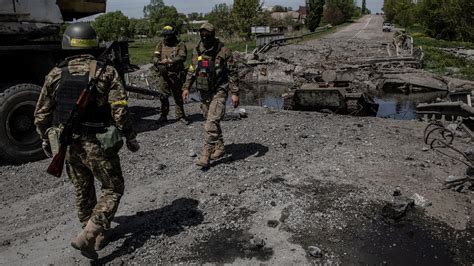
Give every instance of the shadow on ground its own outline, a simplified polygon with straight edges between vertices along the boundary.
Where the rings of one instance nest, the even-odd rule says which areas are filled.
[[[241,160],[245,159],[252,156],[258,157],[262,157],[269,151],[268,147],[258,143],[237,143],[239,144],[232,143],[234,144],[225,145],[225,150],[228,155],[221,159],[215,161],[210,164],[210,168],[211,167],[224,163]]]
[[[119,224],[115,228],[111,229],[109,243],[117,241],[121,239],[125,239],[122,245],[118,247],[110,254],[94,262],[93,265],[102,265],[112,261],[124,255],[131,254],[136,250],[142,247],[152,236],[155,237],[160,235],[173,236],[179,234],[185,230],[185,227],[194,226],[201,224],[204,218],[203,213],[197,209],[199,201],[188,198],[181,198],[174,201],[170,204],[159,209],[142,212],[138,211],[135,215],[127,216],[122,216],[114,218],[114,222]]]
[[[134,122],[134,128],[137,133],[141,133],[156,130],[164,126],[174,123],[179,123],[175,119],[171,119],[166,123],[158,124],[157,122],[158,116],[155,115],[160,114],[160,109],[155,107],[133,106],[129,108],[130,113],[132,113],[132,118]],[[190,123],[200,122],[204,121],[202,114],[198,113],[194,113],[196,114],[191,114],[187,116]],[[148,118],[152,116],[157,116],[154,119]],[[171,105],[171,111],[174,111],[174,107]]]

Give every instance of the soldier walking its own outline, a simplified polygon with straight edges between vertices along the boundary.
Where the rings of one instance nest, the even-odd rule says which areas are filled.
[[[200,28],[199,32],[201,39],[194,52],[191,65],[189,68],[185,85],[183,87],[182,99],[186,102],[189,96],[189,90],[194,82],[201,97],[201,108],[206,121],[204,126],[205,134],[205,144],[197,165],[204,167],[209,166],[210,161],[222,157],[225,153],[225,147],[220,123],[225,114],[226,101],[229,93],[231,94],[232,105],[236,108],[239,104],[238,73],[233,58],[231,50],[225,47],[223,43],[215,36],[215,27],[209,23],[204,23]]]
[[[75,188],[79,220],[85,227],[70,244],[80,251],[83,255],[91,259],[97,259],[98,255],[96,251],[104,247],[105,239],[105,230],[109,229],[124,191],[124,184],[118,152],[123,143],[121,139],[110,148],[106,149],[99,136],[110,129],[118,130],[126,139],[126,144],[129,150],[136,152],[140,147],[136,139],[136,134],[132,128],[132,123],[127,110],[127,96],[121,79],[117,71],[114,67],[98,61],[88,53],[95,53],[94,49],[98,49],[98,40],[95,30],[87,23],[77,23],[69,26],[64,33],[62,43],[62,48],[69,51],[73,56],[67,58],[50,72],[46,77],[35,111],[35,123],[37,131],[43,140],[43,149],[48,156],[52,156],[51,147],[56,147],[58,143],[52,143],[51,132],[62,129],[67,122],[77,99],[83,90],[88,86],[89,80],[97,79],[97,86],[90,94],[89,102],[74,128],[72,142],[69,146],[66,156],[66,171]],[[101,182],[101,196],[97,201],[94,183],[94,177]]]
[[[160,123],[165,123],[169,120],[167,118],[169,111],[169,96],[172,95],[174,99],[175,103],[176,120],[181,122],[187,125],[189,122],[185,116],[184,107],[182,96],[182,87],[186,77],[185,68],[184,64],[187,56],[187,52],[185,44],[179,40],[175,29],[171,26],[165,26],[162,31],[163,41],[157,44],[154,54],[154,65],[156,68],[158,76],[158,91],[163,95],[160,97],[161,107],[161,115],[157,122]]]

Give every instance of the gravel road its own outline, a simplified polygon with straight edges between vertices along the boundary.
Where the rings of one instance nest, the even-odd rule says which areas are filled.
[[[224,121],[223,126],[227,155],[204,170],[197,168],[194,163],[202,145],[203,120],[197,103],[187,104],[185,108],[193,122],[188,126],[173,122],[160,127],[155,122],[158,117],[158,101],[131,99],[131,106],[142,149],[136,154],[123,149],[120,154],[126,183],[125,193],[110,232],[112,242],[100,253],[100,259],[92,264],[213,263],[258,264],[291,264],[316,263],[422,265],[470,264],[474,263],[474,228],[472,218],[474,193],[468,190],[463,193],[443,189],[443,181],[450,175],[463,176],[467,167],[461,163],[428,150],[423,143],[423,130],[427,124],[419,121],[404,121],[370,117],[355,117],[309,112],[295,112],[244,105],[249,118]],[[69,246],[70,241],[81,228],[75,213],[73,188],[66,176],[55,178],[45,173],[49,160],[19,165],[0,165],[0,265],[88,265],[89,261]],[[380,16],[367,16],[330,37],[339,39],[333,46],[346,45],[347,41],[382,38]],[[396,198],[421,196],[431,204],[409,208],[402,219],[392,220],[383,216],[385,206],[394,200],[393,191],[402,193]],[[470,145],[464,138],[456,138],[454,144],[463,151]],[[353,54],[364,53],[361,47]]]

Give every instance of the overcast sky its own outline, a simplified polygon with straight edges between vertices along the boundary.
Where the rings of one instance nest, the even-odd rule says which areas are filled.
[[[232,4],[234,0],[165,0],[165,5],[172,5],[177,8],[178,12],[187,14],[193,12],[206,13],[211,11],[215,4],[222,3]],[[107,0],[107,11],[112,11],[121,10],[126,16],[137,18],[143,17],[143,7],[149,3],[149,0]],[[271,6],[275,5],[290,6],[296,10],[299,5],[304,5],[305,0],[264,0],[264,6]],[[370,9],[373,13],[380,12],[383,4],[383,0],[366,0],[368,9]],[[356,0],[359,6],[362,0]]]

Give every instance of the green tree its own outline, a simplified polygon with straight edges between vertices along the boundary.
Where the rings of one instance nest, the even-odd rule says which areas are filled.
[[[474,38],[474,16],[473,12],[474,8],[474,2],[470,0],[424,0],[419,2],[416,8],[416,15],[420,22],[427,30],[427,34],[433,37],[439,34],[442,39],[455,40],[472,41]],[[400,12],[402,10],[396,10]]]
[[[272,9],[273,12],[287,12],[288,10],[288,9],[280,5],[275,5]]]
[[[410,0],[397,0],[394,7],[395,16],[394,18],[395,22],[399,24],[404,27],[407,27],[412,25],[414,21],[415,8],[415,4]]]
[[[362,8],[361,6],[362,10],[362,15],[367,14],[366,1],[367,0],[362,0]]]
[[[108,41],[128,38],[131,35],[129,29],[130,20],[120,11],[114,11],[116,12],[111,12],[103,14],[97,17],[92,23],[92,25],[95,29],[97,33],[99,38],[104,41]]]
[[[142,35],[148,35],[150,31],[150,23],[145,19],[137,19],[131,18],[133,19],[130,19],[129,31],[133,36]]]
[[[356,10],[354,0],[326,0],[326,5],[323,14],[324,21],[333,25],[337,25],[349,20],[354,16]]]
[[[144,17],[150,21],[150,35],[156,35],[160,33],[162,28],[167,25],[171,25],[176,27],[177,31],[181,32],[184,24],[185,18],[179,14],[174,6],[166,6],[163,0],[150,0],[150,4],[146,5],[143,10],[144,14]]]
[[[235,22],[236,26],[242,36],[249,38],[251,34],[251,26],[258,26],[257,23],[261,21],[262,14],[262,5],[259,0],[234,0],[232,12],[233,18]]]
[[[384,4],[382,9],[384,12],[384,13],[386,20],[391,21],[393,21],[395,17],[395,7],[397,3],[398,0],[384,0]]]
[[[197,20],[204,20],[204,15],[201,13],[195,12],[191,12],[193,13],[188,14],[188,20],[192,21]]]
[[[306,20],[306,24],[308,28],[311,32],[314,32],[315,30],[319,25],[322,18],[324,6],[325,4],[325,0],[309,0],[306,2],[307,6],[307,12],[308,12]]]
[[[232,11],[231,7],[224,3],[220,3],[222,4],[216,4],[213,8],[211,12],[207,15],[207,18],[209,22],[216,26],[218,32],[223,35],[230,36],[234,33],[235,27],[233,23],[232,15]]]

